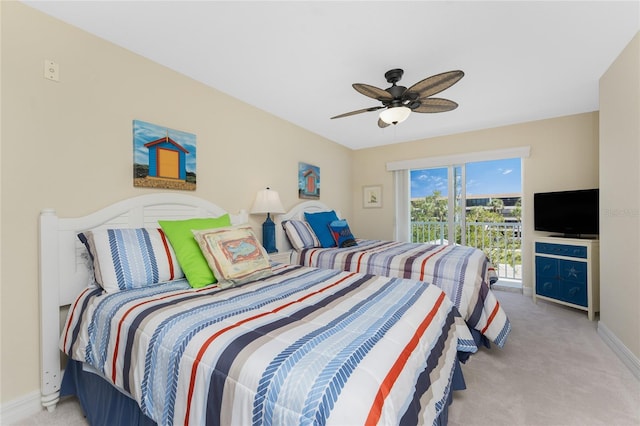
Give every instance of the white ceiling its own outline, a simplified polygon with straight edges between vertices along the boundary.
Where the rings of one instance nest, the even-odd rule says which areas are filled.
[[[598,79],[640,28],[640,1],[555,2],[487,1],[310,1],[226,1],[24,1],[24,3],[177,71],[265,111],[350,148],[357,149],[598,110]],[[378,101],[363,96],[350,86],[355,82],[387,88],[384,73],[394,67],[406,70],[400,84],[407,87],[431,75],[460,68],[466,76],[452,87],[436,95],[459,103],[455,111],[435,114],[412,114],[404,123],[382,129],[377,126],[377,111],[333,120],[328,118],[342,113],[378,105]]]

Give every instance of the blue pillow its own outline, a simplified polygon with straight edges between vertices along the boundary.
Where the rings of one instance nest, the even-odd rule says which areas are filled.
[[[339,220],[334,210],[331,211],[312,213],[305,212],[305,218],[315,233],[322,247],[327,248],[336,246],[336,244],[329,228],[329,223]]]
[[[346,220],[338,220],[330,222],[329,226],[330,230],[333,238],[338,247],[342,248],[349,247],[357,245],[355,238],[352,234]]]

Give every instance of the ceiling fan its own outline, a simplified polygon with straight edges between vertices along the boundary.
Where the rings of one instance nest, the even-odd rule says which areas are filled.
[[[395,84],[401,79],[404,72],[402,69],[393,69],[385,72],[385,80],[392,85],[385,90],[367,84],[357,83],[352,84],[354,89],[364,95],[382,102],[382,106],[376,106],[349,112],[332,117],[331,119],[339,118],[384,109],[379,115],[378,126],[384,128],[392,124],[397,124],[405,120],[411,112],[424,113],[433,113],[450,111],[458,107],[457,103],[447,99],[430,97],[450,87],[461,79],[464,75],[463,71],[458,70],[441,73],[424,79],[408,88]]]

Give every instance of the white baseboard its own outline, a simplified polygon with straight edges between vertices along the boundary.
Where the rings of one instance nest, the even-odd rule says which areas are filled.
[[[4,403],[0,408],[0,424],[5,425],[10,425],[18,422],[44,409],[41,403],[41,395],[39,391],[35,391],[17,399]]]
[[[640,359],[631,352],[624,344],[602,321],[598,321],[597,328],[598,333],[603,340],[630,370],[639,381],[640,379]]]

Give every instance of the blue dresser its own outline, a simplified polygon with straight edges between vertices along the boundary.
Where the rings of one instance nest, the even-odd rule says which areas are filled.
[[[534,301],[538,298],[562,304],[587,311],[589,320],[595,319],[595,313],[599,311],[599,241],[595,240],[549,237],[535,239],[534,245],[535,284]]]

